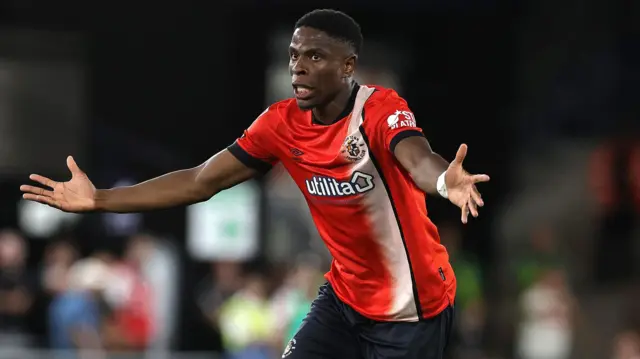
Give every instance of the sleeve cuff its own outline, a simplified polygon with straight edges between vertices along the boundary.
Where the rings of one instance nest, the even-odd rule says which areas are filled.
[[[389,148],[392,153],[394,152],[395,148],[400,141],[406,138],[411,137],[424,137],[424,135],[421,131],[417,130],[413,130],[407,129],[409,130],[402,131],[394,135],[390,142]]]
[[[255,157],[250,154],[241,147],[237,141],[231,145],[227,148],[229,152],[237,158],[241,162],[248,167],[258,171],[262,173],[266,173],[272,168],[271,164]]]

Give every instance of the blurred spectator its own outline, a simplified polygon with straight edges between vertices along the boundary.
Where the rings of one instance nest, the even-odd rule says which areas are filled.
[[[284,346],[293,336],[296,332],[309,311],[312,302],[317,295],[319,286],[321,285],[324,279],[321,269],[322,261],[318,255],[312,254],[305,254],[299,256],[296,262],[296,266],[291,273],[285,280],[283,284],[274,294],[271,300],[271,309],[274,315],[278,320],[274,325],[274,330],[277,334],[278,340]]]
[[[624,331],[617,336],[614,341],[613,351],[612,355],[612,359],[640,359],[640,336],[637,332],[633,331]]]
[[[29,347],[28,324],[28,315],[33,302],[34,288],[32,277],[28,272],[26,267],[27,245],[23,237],[17,232],[10,230],[3,230],[0,234],[0,346]]]
[[[591,157],[590,179],[591,191],[599,210],[599,216],[595,219],[600,227],[596,236],[595,277],[602,285],[623,284],[632,277],[636,260],[634,250],[633,233],[636,226],[635,221],[637,204],[636,197],[638,185],[635,181],[638,167],[637,161],[639,150],[627,134],[606,141],[595,150]]]
[[[114,279],[110,275],[108,266],[101,259],[90,258],[79,261],[71,267],[69,273],[67,290],[62,292],[55,297],[50,307],[49,313],[50,317],[50,338],[52,348],[63,350],[79,349],[84,350],[97,350],[103,347],[100,337],[100,327],[101,323],[103,292],[109,282]]]
[[[45,249],[44,262],[41,271],[41,285],[46,295],[53,296],[67,289],[68,272],[73,264],[77,259],[79,254],[72,244],[66,241],[54,242]]]
[[[153,332],[153,320],[152,293],[143,272],[145,264],[153,249],[153,243],[150,237],[144,236],[136,236],[131,239],[126,249],[122,260],[114,262],[110,269],[115,280],[108,283],[105,293],[105,298],[112,311],[111,315],[105,320],[103,328],[104,341],[107,348],[115,350],[141,350],[146,349],[152,338]]]
[[[557,242],[556,233],[550,225],[544,224],[535,228],[531,236],[530,246],[524,249],[524,254],[520,256],[514,264],[514,269],[519,290],[523,290],[530,287],[539,280],[542,274],[552,268],[556,268],[561,262]]]
[[[68,239],[56,239],[45,247],[42,260],[39,266],[35,268],[37,271],[38,277],[34,303],[31,311],[32,317],[32,330],[39,340],[39,345],[47,347],[49,342],[49,334],[48,311],[52,301],[55,297],[68,289],[69,270],[80,255],[77,250]]]
[[[219,324],[225,349],[230,353],[231,357],[239,359],[260,358],[268,359],[272,357],[273,331],[275,320],[271,313],[268,300],[268,284],[265,276],[258,273],[249,274],[244,283],[244,287],[237,292],[224,302],[220,309],[219,316]]]
[[[545,272],[522,294],[520,302],[522,317],[519,328],[517,347],[519,357],[523,359],[565,359],[571,356],[573,342],[575,301],[566,281],[565,273],[561,270],[553,269]]]
[[[640,142],[638,142],[633,145],[630,157],[630,166],[629,176],[628,180],[631,186],[631,191],[633,196],[635,208],[636,215],[640,215]]]
[[[179,280],[180,268],[180,262],[178,248],[167,241],[145,234],[137,235],[150,242],[149,251],[145,257],[141,272],[151,294],[151,313],[153,328],[149,349],[154,351],[154,357],[169,350],[173,342],[178,309],[178,299],[181,295],[183,283]]]
[[[110,266],[116,264],[117,260],[116,256],[111,252],[107,250],[103,250],[101,249],[96,251],[90,256],[93,258],[99,259],[100,260],[104,263]]]
[[[215,344],[221,345],[222,340],[218,323],[220,308],[224,302],[243,286],[243,269],[241,263],[223,261],[225,262],[213,262],[210,266],[210,274],[205,277],[197,286],[195,295],[198,308],[201,313],[212,330],[208,333],[209,341]]]
[[[217,326],[219,310],[223,303],[242,287],[243,270],[241,264],[236,262],[215,262],[211,264],[211,274],[204,279],[200,285],[197,296],[200,308],[204,314],[214,326]]]
[[[623,137],[609,139],[605,141],[596,148],[591,155],[589,165],[589,182],[592,193],[600,211],[604,214],[615,211],[630,204],[634,206],[640,205],[640,180],[640,144],[634,140]],[[624,203],[628,200],[633,203]]]

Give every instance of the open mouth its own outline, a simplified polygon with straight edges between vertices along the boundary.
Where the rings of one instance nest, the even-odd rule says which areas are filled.
[[[293,85],[294,93],[296,99],[303,100],[307,99],[313,96],[314,89],[308,86],[304,85]]]

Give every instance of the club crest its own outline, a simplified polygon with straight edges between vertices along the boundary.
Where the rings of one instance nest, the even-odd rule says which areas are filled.
[[[366,154],[366,144],[358,137],[353,135],[349,135],[345,140],[343,144],[341,152],[344,157],[348,160],[354,162],[359,160],[363,158]]]

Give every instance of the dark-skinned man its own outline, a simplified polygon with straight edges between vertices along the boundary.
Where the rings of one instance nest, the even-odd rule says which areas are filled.
[[[282,358],[296,359],[397,358],[443,358],[452,324],[456,282],[446,249],[441,245],[437,230],[426,213],[425,194],[445,197],[461,209],[461,221],[466,224],[469,215],[476,216],[483,202],[475,184],[489,180],[487,175],[470,175],[461,167],[467,151],[466,145],[461,145],[453,162],[448,163],[431,149],[406,102],[394,90],[356,83],[353,79],[363,39],[359,25],[349,15],[333,10],[314,10],[297,21],[288,51],[294,98],[275,103],[264,111],[235,143],[197,167],[174,172],[133,186],[102,190],[96,188],[71,157],[66,160],[72,176],[68,182],[59,182],[37,175],[29,177],[47,188],[23,185],[24,197],[69,212],[105,211],[112,212],[136,212],[193,204],[207,200],[217,193],[269,170],[275,163],[282,163],[305,196],[318,230],[333,257],[332,265],[303,325],[287,345]]]

